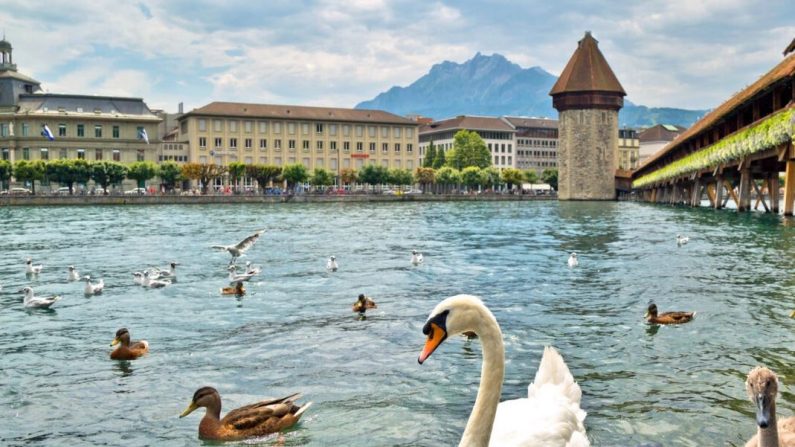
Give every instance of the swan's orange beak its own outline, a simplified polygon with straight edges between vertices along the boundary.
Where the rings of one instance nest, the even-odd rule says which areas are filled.
[[[424,347],[418,359],[418,363],[422,364],[435,350],[446,338],[447,334],[445,330],[435,323],[430,323],[430,330]]]

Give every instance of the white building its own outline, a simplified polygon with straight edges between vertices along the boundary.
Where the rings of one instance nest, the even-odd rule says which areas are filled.
[[[472,116],[461,115],[453,118],[432,122],[421,127],[419,131],[419,141],[418,166],[422,166],[422,161],[431,142],[435,145],[436,149],[446,151],[454,147],[454,135],[461,130],[476,131],[487,145],[492,157],[492,165],[498,168],[516,167],[515,140],[516,130],[511,124],[500,118],[494,117]]]

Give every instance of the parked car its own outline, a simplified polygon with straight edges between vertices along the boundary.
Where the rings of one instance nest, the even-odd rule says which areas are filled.
[[[8,194],[11,195],[31,195],[32,193],[30,189],[19,187],[15,187],[8,190]]]
[[[70,195],[70,192],[69,187],[61,187],[54,191],[53,190],[53,195],[60,195],[58,196],[65,195]]]
[[[413,195],[417,195],[422,194],[422,191],[418,189],[411,189],[407,191],[406,190],[404,194]]]
[[[125,195],[144,195],[148,194],[146,188],[133,188],[135,189],[129,190],[124,192]]]

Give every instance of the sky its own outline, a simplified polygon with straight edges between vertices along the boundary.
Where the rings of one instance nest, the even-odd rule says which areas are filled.
[[[789,0],[648,0],[641,1],[507,0],[412,1],[404,0],[131,0],[4,0],[0,13],[0,27],[13,47],[13,57],[19,71],[40,81],[47,92],[142,97],[150,107],[175,112],[182,101],[186,111],[217,101],[351,107],[396,85],[407,86],[444,60],[462,63],[478,53],[499,53],[523,67],[539,66],[556,75],[560,73],[586,29],[591,31],[631,100],[637,104],[698,109],[712,109],[782,61],[782,51],[795,37],[795,2]]]

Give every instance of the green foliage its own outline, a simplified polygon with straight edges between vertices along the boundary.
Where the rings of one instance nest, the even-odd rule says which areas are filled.
[[[247,176],[256,180],[260,188],[265,189],[270,182],[276,180],[282,173],[282,168],[278,166],[255,164],[255,165],[246,165],[246,174]]]
[[[314,186],[328,186],[334,184],[334,175],[329,171],[325,169],[321,168],[315,168],[309,180],[310,184]]]
[[[524,177],[523,173],[519,170],[514,168],[504,168],[501,172],[501,179],[503,182],[508,184],[509,189],[512,189],[514,185],[521,187]]]
[[[157,167],[154,163],[147,161],[142,161],[138,162],[134,162],[128,167],[127,178],[137,181],[137,187],[145,187],[145,182],[155,177],[158,171]]]
[[[479,167],[475,166],[470,166],[465,168],[461,172],[461,179],[463,184],[470,188],[474,188],[479,185],[483,184],[483,172]]]
[[[539,179],[539,177],[536,171],[534,170],[527,170],[523,172],[523,174],[524,178],[527,183],[533,184],[538,183]]]
[[[54,181],[62,185],[68,186],[70,190],[70,194],[74,194],[74,183],[84,184],[88,182],[91,177],[91,166],[86,160],[82,159],[75,160],[61,159],[48,162],[45,168],[46,176],[50,181]]]
[[[557,191],[558,187],[558,169],[548,168],[543,170],[541,176],[541,180],[545,183],[550,184],[551,188]]]
[[[94,180],[94,182],[101,186],[105,195],[108,195],[107,188],[110,184],[118,184],[122,182],[126,175],[127,171],[127,167],[119,163],[107,161],[101,161],[90,164],[90,178]]]
[[[500,172],[498,168],[492,166],[482,170],[484,185],[485,186],[496,189],[502,182]]]
[[[472,166],[478,167],[482,169],[491,166],[491,155],[485,143],[478,133],[474,131],[464,130],[459,130],[454,137],[454,152],[449,153],[447,164],[453,167],[460,169]]]
[[[450,167],[445,166],[441,168],[436,171],[436,183],[444,185],[453,185],[461,183],[462,180],[460,171]]]
[[[446,155],[444,149],[440,148],[437,148],[435,156],[432,165],[433,169],[439,169],[444,166],[445,166],[446,160]]]
[[[300,163],[290,164],[284,166],[282,173],[283,178],[287,182],[288,188],[294,188],[296,184],[306,182],[308,178],[308,173],[306,167]]]
[[[39,160],[34,161],[24,160],[20,160],[15,163],[13,170],[17,180],[25,182],[30,181],[31,183],[31,190],[35,195],[35,182],[43,180],[45,177],[45,163]]]
[[[726,163],[739,161],[746,156],[772,148],[787,141],[791,141],[795,135],[795,109],[790,108],[772,115],[757,124],[736,133],[719,141],[714,144],[677,160],[661,168],[651,172],[633,181],[633,188],[638,188],[665,180],[686,175],[706,169],[710,169]]]
[[[13,175],[13,165],[7,160],[0,160],[0,187],[5,190],[8,186],[7,183]]]
[[[246,165],[241,162],[232,162],[228,164],[228,173],[230,181],[233,185],[237,185],[238,181],[244,177],[246,170]]]
[[[227,172],[227,168],[224,166],[212,164],[187,163],[181,166],[181,174],[184,178],[199,181],[202,189],[202,194],[207,194],[208,184],[215,179],[223,175]]]
[[[166,161],[159,166],[159,171],[158,176],[159,176],[167,191],[173,191],[176,185],[177,181],[181,180],[181,169],[179,165],[171,161]]]
[[[436,157],[436,151],[437,153],[436,147],[431,140],[427,149],[425,156],[423,160],[422,167],[428,168],[432,168]]]
[[[358,173],[358,177],[360,182],[370,185],[377,185],[387,183],[389,180],[389,173],[387,168],[381,165],[369,164],[361,168]]]
[[[411,185],[413,182],[413,176],[410,170],[406,169],[399,169],[395,168],[390,170],[388,174],[388,183],[396,185]]]
[[[356,182],[358,178],[357,170],[350,168],[343,168],[340,172],[340,176],[342,184],[350,184]]]

